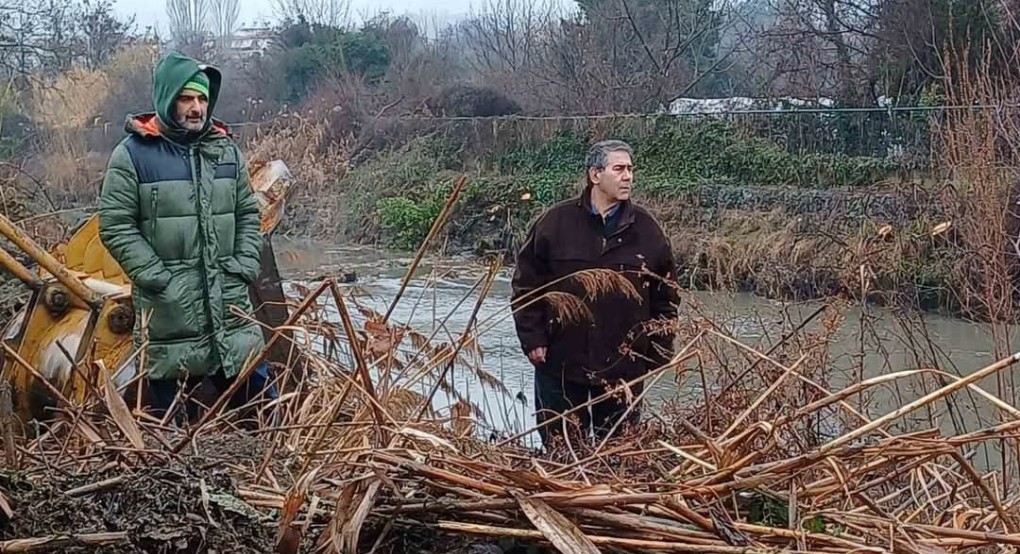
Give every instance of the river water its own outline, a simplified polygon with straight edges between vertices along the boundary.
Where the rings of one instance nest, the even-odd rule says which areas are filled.
[[[1020,330],[1012,327],[996,340],[989,325],[934,315],[899,315],[885,308],[840,307],[841,322],[826,342],[827,354],[823,363],[825,384],[833,391],[856,380],[899,371],[935,367],[952,375],[965,376],[1011,354],[1009,348],[1020,349]],[[479,345],[484,355],[483,367],[500,380],[509,392],[500,393],[463,370],[452,375],[457,389],[484,412],[489,423],[499,431],[515,433],[533,426],[532,368],[519,347],[508,308],[511,268],[503,269],[477,315],[480,323]],[[355,272],[358,280],[348,285],[362,304],[384,313],[397,292],[412,256],[408,253],[383,252],[372,248],[336,247],[305,241],[274,239],[277,262],[290,294],[300,296],[293,284],[311,287],[324,276]],[[436,340],[454,343],[466,327],[478,296],[472,289],[486,269],[470,258],[426,259],[394,311],[390,321],[407,324],[427,335],[437,332]],[[820,302],[784,303],[742,293],[685,292],[685,314],[714,322],[744,343],[764,351],[820,307]],[[1000,422],[1000,412],[985,399],[962,391],[953,395],[953,411],[943,402],[901,421],[900,430],[930,426],[933,418],[945,434],[967,432]],[[878,417],[938,388],[931,377],[905,379],[873,389],[866,403],[850,402],[872,418]],[[674,373],[663,376],[647,394],[648,412],[673,399],[683,402],[701,393],[701,376],[693,379],[689,371],[680,378]],[[979,381],[978,386],[1016,406],[1011,386],[1014,368],[1001,372],[1002,384],[994,376]],[[995,465],[999,455],[985,446],[976,458]],[[823,316],[804,326],[804,332],[821,331]],[[453,400],[439,393],[436,408],[448,406]]]

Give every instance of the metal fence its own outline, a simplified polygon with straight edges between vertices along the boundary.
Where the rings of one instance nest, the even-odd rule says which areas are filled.
[[[642,136],[660,131],[664,126],[712,121],[724,123],[738,133],[771,141],[787,151],[801,153],[836,154],[890,158],[913,164],[926,164],[931,152],[934,124],[952,110],[1004,110],[1013,106],[916,106],[880,108],[800,108],[796,109],[560,116],[440,117],[384,116],[360,122],[361,132],[369,131],[378,134],[384,144],[397,146],[416,136],[445,136],[456,138],[480,151],[498,150],[510,142],[541,142],[565,131],[581,133],[594,138],[611,135]],[[231,127],[242,142],[287,123],[291,116],[281,116],[265,121],[234,122]],[[89,144],[110,146],[122,135],[122,128],[115,124],[86,129]],[[329,120],[329,113],[324,113],[321,120]],[[306,121],[316,114],[305,114]]]

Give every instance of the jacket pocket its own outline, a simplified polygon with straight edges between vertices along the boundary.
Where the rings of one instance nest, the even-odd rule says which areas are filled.
[[[225,272],[223,297],[224,303],[224,309],[229,311],[229,306],[232,305],[242,309],[247,309],[249,304],[249,285],[239,276],[230,272]]]
[[[235,306],[240,309],[247,312],[252,311],[249,289],[249,285],[241,275],[239,264],[232,258],[222,259],[220,264],[223,271],[222,308],[225,321],[234,322],[238,318],[231,313],[231,306]]]
[[[135,295],[141,319],[140,324],[147,322],[146,331],[149,341],[169,341],[194,337],[201,333],[196,320],[194,302],[192,298],[198,283],[188,284],[186,275],[176,274],[171,279],[166,289],[158,294],[139,287]]]

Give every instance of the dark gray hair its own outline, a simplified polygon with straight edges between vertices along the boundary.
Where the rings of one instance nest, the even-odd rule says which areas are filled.
[[[585,172],[587,176],[589,169],[605,169],[608,159],[610,152],[625,152],[629,155],[633,156],[633,151],[630,145],[625,142],[618,140],[605,140],[594,144],[590,148],[586,157]]]

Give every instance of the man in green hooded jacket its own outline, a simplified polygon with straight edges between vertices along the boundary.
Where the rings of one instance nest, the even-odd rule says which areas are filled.
[[[159,61],[154,74],[154,112],[128,116],[126,126],[127,136],[114,148],[100,193],[100,239],[131,279],[136,318],[135,345],[148,341],[144,363],[156,414],[163,416],[177,394],[177,384],[184,376],[189,391],[207,375],[222,393],[265,344],[260,327],[230,311],[232,305],[246,313],[253,312],[248,290],[259,274],[262,241],[258,205],[249,184],[248,168],[226,125],[212,117],[223,81],[218,69],[174,52]],[[234,407],[261,391],[275,398],[276,388],[267,386],[267,369],[263,363],[230,402]],[[194,405],[188,406],[189,417],[196,417]]]

